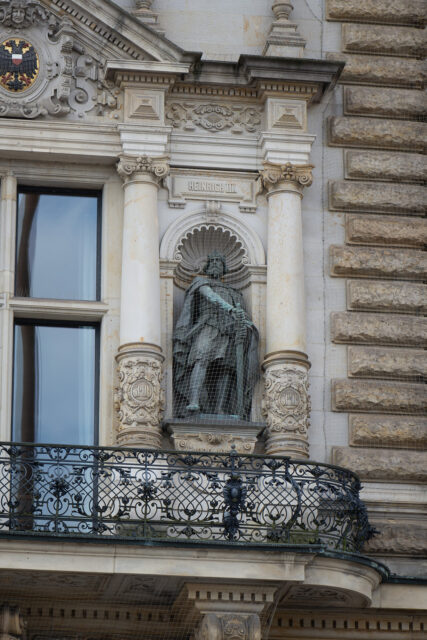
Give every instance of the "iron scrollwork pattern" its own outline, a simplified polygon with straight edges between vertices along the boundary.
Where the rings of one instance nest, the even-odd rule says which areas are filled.
[[[365,507],[359,498],[360,483],[356,475],[340,467],[281,458],[239,454],[233,449],[230,454],[155,451],[140,449],[4,443],[0,445],[0,535],[13,536],[29,535],[74,538],[194,543],[239,544],[273,547],[277,545],[316,545],[335,550],[357,552],[372,534]]]

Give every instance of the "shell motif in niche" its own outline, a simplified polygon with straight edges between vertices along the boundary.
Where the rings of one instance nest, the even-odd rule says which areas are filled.
[[[217,250],[225,257],[227,266],[227,273],[224,279],[228,281],[233,281],[244,279],[247,274],[247,266],[249,262],[246,250],[241,241],[231,231],[212,224],[203,224],[189,232],[177,245],[174,257],[179,263],[176,270],[177,278],[185,288],[196,275],[202,273],[208,256],[212,251]]]

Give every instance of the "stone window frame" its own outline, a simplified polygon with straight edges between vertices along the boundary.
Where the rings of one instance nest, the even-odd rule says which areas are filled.
[[[7,441],[12,440],[12,419],[13,339],[15,319],[49,320],[57,322],[89,322],[99,324],[99,364],[98,423],[98,445],[110,445],[114,443],[114,411],[113,402],[115,381],[114,372],[114,356],[118,347],[118,338],[120,302],[121,250],[122,244],[121,237],[123,202],[122,184],[116,173],[114,166],[77,165],[66,160],[59,162],[44,162],[27,156],[25,160],[8,161],[0,164],[0,382],[0,440]],[[98,190],[102,192],[101,216],[100,301],[61,300],[15,297],[16,204],[18,188],[23,185],[80,190]]]

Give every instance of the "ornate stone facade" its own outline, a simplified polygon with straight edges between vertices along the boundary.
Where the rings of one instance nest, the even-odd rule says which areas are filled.
[[[163,358],[159,350],[153,345],[146,347],[139,345],[124,345],[117,354],[119,386],[116,395],[116,404],[118,420],[118,428],[117,441],[119,445],[134,446],[140,446],[157,449],[161,443],[161,431],[159,426],[164,408],[164,393],[161,386],[161,366]]]
[[[253,134],[260,131],[261,119],[261,112],[258,106],[236,106],[219,102],[185,102],[171,101],[167,103],[166,116],[166,121],[175,129],[188,131],[203,130],[210,133],[216,133],[224,131],[228,131],[233,134],[249,133]]]
[[[308,433],[310,410],[310,401],[307,369],[301,366],[273,362],[265,371],[265,392],[263,406],[263,413],[266,419],[267,429],[266,452],[271,455],[289,455],[293,457],[308,457]]]
[[[211,613],[204,616],[198,631],[195,637],[196,640],[261,640],[261,628],[259,616],[253,614],[249,615],[229,614],[213,614]]]

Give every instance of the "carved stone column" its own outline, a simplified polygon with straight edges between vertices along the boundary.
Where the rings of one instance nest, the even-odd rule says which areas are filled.
[[[195,634],[195,640],[261,640],[262,634],[260,615],[264,609],[273,603],[276,587],[267,587],[250,585],[216,584],[198,584],[186,584],[189,600],[193,602],[195,609],[200,612],[203,616]]]
[[[288,455],[294,457],[308,457],[308,433],[310,404],[308,389],[308,370],[310,366],[306,353],[305,308],[303,250],[301,204],[303,187],[312,184],[312,165],[281,165],[265,163],[260,175],[268,200],[268,250],[266,320],[266,354],[263,365],[265,376],[264,414],[267,422],[266,452],[271,455]]]
[[[23,617],[20,613],[18,606],[11,606],[6,603],[0,606],[0,640],[17,640],[22,637],[25,629],[25,623]]]
[[[119,422],[117,441],[119,445],[128,445],[159,449],[161,441],[160,423],[164,404],[161,382],[161,367],[163,360],[161,344],[159,244],[157,194],[162,179],[168,175],[169,167],[166,157],[149,158],[122,155],[117,166],[118,173],[123,178],[125,195],[124,210],[120,330],[120,347],[116,358],[118,363],[119,385],[117,397],[117,406]]]

